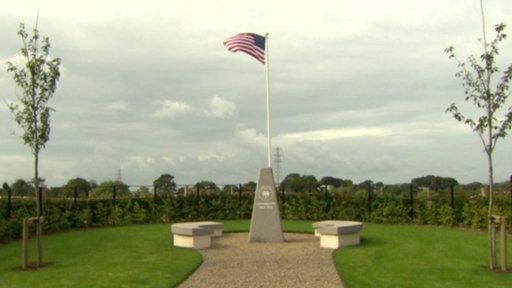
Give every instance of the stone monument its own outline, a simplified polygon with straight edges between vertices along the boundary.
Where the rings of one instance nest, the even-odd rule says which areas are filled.
[[[272,170],[272,168],[262,168],[260,171],[259,178],[255,193],[250,227],[249,242],[253,243],[258,242],[283,242],[284,240],[278,201]]]

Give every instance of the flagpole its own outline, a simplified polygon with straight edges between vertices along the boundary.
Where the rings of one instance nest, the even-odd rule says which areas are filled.
[[[270,115],[271,115],[270,108],[269,84],[269,58],[268,45],[269,33],[265,33],[265,60],[266,82],[266,99],[267,121],[267,130],[268,158],[268,167],[271,168],[271,142]]]

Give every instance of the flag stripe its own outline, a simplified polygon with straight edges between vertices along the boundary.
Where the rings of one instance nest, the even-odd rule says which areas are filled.
[[[237,52],[239,51],[244,52],[249,55],[250,55],[255,58],[262,63],[265,64],[265,58],[258,55],[252,50],[247,50],[242,48],[238,48],[234,50],[231,51],[233,52]]]
[[[226,45],[227,49],[231,51],[237,48],[242,48],[253,51],[257,54],[264,58],[265,57],[265,53],[259,49],[257,49],[250,45],[245,44],[241,44],[237,43],[237,44],[230,45]]]
[[[253,57],[265,65],[265,38],[259,35],[251,33],[242,33],[237,35],[230,37],[224,40],[223,44],[229,51],[234,52],[243,52]]]
[[[245,41],[233,41],[231,42],[225,43],[225,45],[228,49],[232,47],[242,46],[249,47],[256,51],[257,51],[263,55],[264,57],[265,51],[258,47],[253,45],[253,43]]]

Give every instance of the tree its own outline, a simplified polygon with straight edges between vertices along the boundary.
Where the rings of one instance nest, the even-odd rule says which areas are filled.
[[[365,190],[368,189],[369,185],[372,185],[373,183],[373,181],[371,180],[366,180],[362,182],[357,185],[360,188]]]
[[[285,191],[294,192],[311,192],[316,191],[318,186],[318,182],[315,176],[311,175],[301,175],[297,173],[291,173],[285,177],[281,183],[282,187],[284,187]]]
[[[98,185],[96,181],[96,180],[93,179],[89,181],[89,183],[91,187],[91,189],[94,189],[98,187]]]
[[[2,188],[0,188],[0,195],[7,196],[8,196],[8,192],[10,188],[8,184],[9,183],[4,182],[2,186]]]
[[[318,181],[314,175],[303,175],[300,179],[301,191],[308,192],[315,192],[318,186]]]
[[[471,182],[471,183],[464,185],[464,191],[469,194],[479,194],[481,190],[481,189],[485,187],[484,184],[483,184],[479,182]]]
[[[92,196],[95,198],[112,198],[113,196],[114,187],[115,187],[116,193],[116,197],[124,197],[132,195],[127,185],[120,181],[115,180],[117,181],[108,180],[110,181],[105,181],[103,182],[98,186],[92,190]]]
[[[60,196],[67,197],[74,197],[75,189],[77,192],[77,196],[83,195],[84,197],[88,196],[90,191],[91,191],[91,187],[90,183],[86,180],[81,178],[73,178],[75,179],[70,179],[62,189]]]
[[[343,181],[341,178],[338,178],[330,176],[325,176],[319,181],[319,185],[324,186],[322,185],[332,186],[336,188],[340,187],[342,185]]]
[[[375,183],[375,187],[378,189],[382,189],[385,185],[383,182],[379,181],[380,182]]]
[[[321,185],[330,185],[336,188],[341,187],[351,186],[353,184],[352,180],[344,180],[340,178],[329,176],[325,176],[320,180],[318,184]]]
[[[437,191],[449,188],[451,186],[455,186],[459,184],[458,181],[453,178],[449,177],[445,177],[430,175],[426,175],[428,176],[424,176],[412,179],[411,182],[414,185],[418,187],[426,187],[430,189],[431,190]]]
[[[149,189],[145,186],[140,186],[134,193],[134,195],[141,198],[148,197],[152,194],[150,193]]]
[[[212,181],[202,180],[204,181],[200,181],[195,184],[194,188],[198,189],[201,191],[213,192],[217,192],[220,190],[216,184]]]
[[[250,181],[242,185],[242,191],[248,192],[252,192],[251,193],[256,191],[257,183],[254,182],[254,181]]]
[[[20,51],[25,61],[25,65],[17,66],[10,62],[7,62],[7,71],[12,74],[16,85],[21,89],[21,94],[18,98],[19,103],[15,104],[10,104],[9,107],[14,116],[16,122],[24,131],[22,137],[24,144],[29,146],[34,157],[34,176],[33,180],[36,194],[36,215],[39,222],[42,212],[39,189],[40,185],[39,179],[39,153],[43,149],[50,138],[50,115],[53,110],[47,103],[52,97],[57,87],[57,83],[60,77],[60,58],[53,58],[49,56],[50,48],[49,37],[43,37],[41,42],[36,20],[36,24],[30,36],[25,30],[25,25],[21,23],[17,34],[21,37],[23,45]],[[38,255],[37,266],[42,266],[42,237],[41,224],[37,225],[37,243]]]
[[[290,191],[295,192],[296,192],[296,189],[295,184],[298,178],[299,179],[301,177],[299,173],[290,173],[282,180],[280,185],[282,190],[290,192]]]
[[[456,104],[452,103],[447,109],[456,120],[467,125],[479,136],[487,156],[488,168],[488,192],[489,196],[488,211],[488,245],[489,267],[492,270],[496,268],[496,241],[492,232],[493,198],[494,191],[493,153],[498,140],[505,137],[512,128],[512,107],[501,113],[510,94],[509,89],[509,83],[512,78],[512,64],[507,67],[499,79],[495,76],[499,71],[496,61],[496,57],[499,53],[498,44],[506,39],[505,29],[506,25],[502,23],[494,26],[496,36],[491,42],[487,42],[483,4],[480,0],[483,38],[479,40],[483,47],[483,52],[479,58],[472,55],[468,57],[467,61],[461,61],[455,56],[454,47],[449,47],[445,51],[450,59],[457,61],[459,71],[455,75],[462,80],[466,102],[470,102],[482,112],[481,117],[473,118],[462,114]]]
[[[225,193],[238,192],[239,188],[237,185],[231,184],[227,184],[222,187],[222,192]]]
[[[26,196],[33,195],[34,191],[34,187],[28,182],[22,179],[17,179],[11,186],[13,196]]]
[[[170,195],[174,194],[177,190],[177,185],[174,180],[174,176],[169,174],[162,174],[160,177],[153,182],[154,187],[157,189],[157,194],[160,195]]]

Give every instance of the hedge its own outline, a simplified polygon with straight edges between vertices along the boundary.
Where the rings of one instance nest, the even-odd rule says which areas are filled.
[[[211,219],[250,219],[253,199],[252,195],[235,195],[220,193],[209,195],[194,195],[155,199],[149,198],[135,198],[117,199],[115,206],[111,199],[79,200],[75,203],[66,199],[49,199],[44,202],[44,233],[50,233],[74,229],[94,227],[148,223],[167,223],[179,221],[195,221]],[[430,201],[415,199],[412,212],[409,198],[405,196],[374,196],[369,207],[369,202],[365,193],[341,194],[316,193],[316,194],[299,194],[287,195],[281,203],[281,213],[284,219],[305,220],[345,219],[381,223],[407,223],[437,225],[459,225],[478,229],[486,227],[487,207],[487,198],[456,199],[453,209],[450,202],[445,199],[435,199]],[[0,199],[0,242],[20,238],[22,218],[35,216],[35,201],[31,199],[13,199],[10,215],[7,215],[7,199]],[[504,196],[496,196],[495,215],[506,215],[509,225],[512,225],[512,205],[510,199]]]

